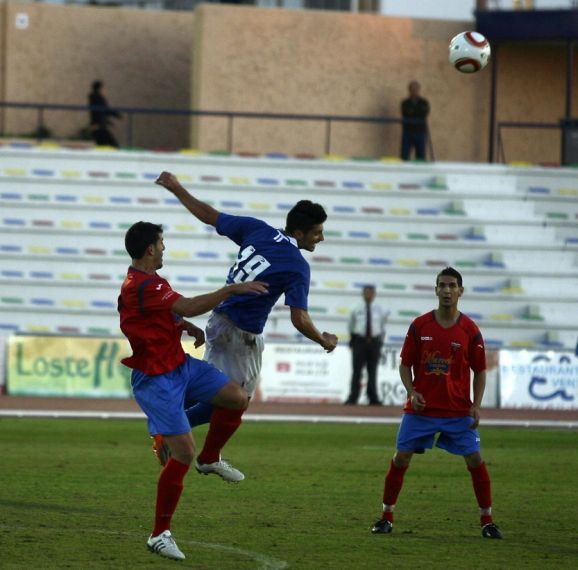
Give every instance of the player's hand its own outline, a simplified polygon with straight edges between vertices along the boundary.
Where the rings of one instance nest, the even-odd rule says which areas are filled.
[[[480,410],[478,406],[472,406],[469,413],[473,420],[470,426],[468,426],[472,429],[476,429],[478,427],[480,420]]]
[[[162,186],[168,190],[172,192],[181,185],[175,175],[167,171],[163,171],[155,181],[155,184]]]
[[[268,294],[268,284],[264,282],[258,281],[249,281],[247,282],[239,283],[228,286],[234,289],[234,294],[245,294],[249,293],[258,294]]]
[[[205,343],[205,334],[203,330],[195,325],[187,321],[183,321],[183,328],[186,330],[187,334],[195,339],[195,343],[194,344],[195,348],[199,348],[201,346]]]
[[[332,352],[336,347],[338,342],[338,337],[332,333],[323,332],[322,335],[323,339],[323,343],[322,345],[325,351],[328,353]]]
[[[415,411],[420,412],[424,410],[426,405],[426,402],[422,394],[415,391],[412,391],[410,395],[410,401],[412,406]]]

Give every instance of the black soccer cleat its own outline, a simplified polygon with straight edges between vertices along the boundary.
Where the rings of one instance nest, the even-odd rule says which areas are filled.
[[[498,527],[493,523],[488,523],[482,527],[482,535],[484,538],[497,539],[502,539],[502,534]]]
[[[380,520],[376,521],[370,531],[374,534],[388,534],[392,532],[393,528],[393,523],[387,520]]]

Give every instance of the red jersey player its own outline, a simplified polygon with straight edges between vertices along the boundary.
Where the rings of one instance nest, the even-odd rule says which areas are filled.
[[[213,404],[216,408],[245,409],[248,402],[247,392],[209,363],[193,358],[185,353],[180,342],[183,331],[196,338],[195,346],[200,346],[204,341],[204,332],[181,317],[191,317],[207,312],[234,294],[265,294],[268,289],[264,283],[257,281],[228,285],[216,291],[188,299],[172,289],[168,281],[155,272],[162,267],[164,246],[162,226],[146,222],[138,222],[130,227],[125,236],[125,247],[132,260],[118,299],[121,329],[129,341],[134,354],[121,362],[132,369],[131,384],[135,399],[147,417],[149,434],[162,436],[171,453],[158,479],[154,528],[147,542],[148,549],[164,557],[180,560],[186,558],[176,545],[170,531],[171,519],[176,509],[183,487],[183,481],[193,459],[195,447],[185,409],[185,401],[189,399]]]
[[[435,291],[439,301],[438,308],[415,319],[408,330],[401,353],[400,378],[408,394],[403,417],[398,433],[395,453],[385,478],[382,517],[371,527],[374,534],[389,534],[393,528],[393,513],[406,471],[414,453],[422,453],[433,447],[434,437],[439,434],[435,445],[453,454],[463,456],[471,476],[475,494],[479,505],[482,537],[501,540],[501,532],[493,522],[491,510],[491,491],[489,474],[480,453],[480,440],[477,429],[486,379],[485,347],[481,332],[473,321],[458,310],[458,302],[464,291],[461,273],[448,266],[437,275]],[[470,370],[473,371],[473,403],[470,397]]]

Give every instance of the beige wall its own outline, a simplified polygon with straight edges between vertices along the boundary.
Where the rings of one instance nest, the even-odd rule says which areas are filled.
[[[500,47],[499,58],[499,71],[497,105],[497,121],[557,123],[565,114],[566,88],[566,47],[562,45],[533,44],[524,46],[516,45],[505,45]],[[560,130],[523,129],[508,129],[503,131],[505,157],[507,161],[556,162],[560,160]],[[575,56],[573,95],[573,116],[578,117],[578,61]]]
[[[4,97],[7,101],[86,104],[91,82],[95,79],[104,80],[109,103],[129,107],[190,108],[190,74],[192,54],[192,14],[184,12],[163,12],[91,7],[73,7],[10,2],[6,7],[6,19],[1,29],[7,44]],[[188,146],[188,123],[182,120],[141,117],[134,119],[135,144],[149,147]],[[87,122],[87,113],[52,112],[46,114],[46,124],[58,137],[74,136]],[[5,132],[17,134],[32,130],[35,126],[36,115],[29,111],[12,111],[6,115]],[[27,29],[16,29],[15,20],[18,13],[28,13],[29,25]],[[114,128],[120,140],[125,143],[126,117]]]
[[[473,22],[451,22],[406,19],[364,14],[277,10],[211,5],[203,5],[196,10],[195,59],[192,75],[193,108],[241,111],[366,116],[399,116],[399,102],[406,94],[407,81],[417,78],[432,107],[430,124],[436,159],[456,161],[486,161],[488,156],[489,108],[491,84],[491,68],[474,75],[459,74],[447,63],[447,45],[453,34],[473,27]],[[499,48],[497,121],[557,122],[564,115],[566,51],[564,45],[504,45]],[[326,130],[323,124],[271,122],[257,126],[255,122],[244,121],[234,132],[235,150],[302,152],[323,153]],[[381,127],[340,123],[332,127],[332,152],[347,155],[398,155],[400,134],[398,126]],[[506,159],[551,162],[560,159],[560,132],[556,130],[509,130],[503,132]],[[227,133],[225,120],[204,120],[192,133],[193,144],[204,149],[224,148]],[[573,108],[578,117],[578,87],[575,83]],[[578,79],[578,57],[573,75]]]
[[[268,9],[240,6],[204,4],[193,13],[89,7],[73,7],[11,2],[0,5],[0,47],[5,45],[0,58],[0,97],[10,101],[85,104],[90,84],[96,78],[104,79],[110,104],[139,107],[188,108],[223,111],[366,116],[399,116],[399,106],[410,80],[418,79],[432,107],[430,125],[437,160],[486,161],[491,69],[472,76],[455,72],[447,61],[447,41],[459,31],[473,27],[473,23],[406,19],[364,14]],[[553,45],[515,46],[503,45],[499,51],[497,120],[557,122],[564,113],[565,81],[565,47]],[[324,154],[326,126],[323,122],[260,121],[244,119],[233,122],[234,151],[305,153]],[[150,118],[136,117],[134,145],[151,148],[196,146],[204,150],[226,149],[229,124],[226,119],[203,119],[191,123],[181,118]],[[399,152],[400,126],[334,123],[331,130],[331,153],[346,155],[396,156]],[[506,160],[557,161],[560,155],[559,131],[530,131],[504,130]],[[58,137],[73,137],[86,123],[86,113],[47,113],[46,124]],[[33,130],[37,116],[31,111],[0,111],[5,133],[20,134]],[[14,21],[19,12],[28,13],[29,28],[17,30]],[[125,143],[126,118],[115,127],[121,143]],[[578,116],[578,89],[575,85],[574,107]],[[578,78],[578,57],[574,76]]]
[[[400,101],[406,95],[408,82],[415,78],[421,82],[423,93],[432,104],[431,127],[437,158],[457,160],[480,159],[485,149],[479,135],[487,129],[486,111],[490,77],[488,73],[464,77],[447,64],[447,40],[465,27],[464,23],[415,20],[360,14],[282,10],[204,5],[196,9],[195,56],[192,78],[194,107],[205,109],[225,109],[238,111],[371,116],[399,116]],[[268,125],[235,131],[235,150],[276,150],[290,152],[322,152],[325,134],[324,125],[272,122]],[[398,155],[399,149],[400,127],[339,124],[333,127],[332,152],[347,155]],[[216,128],[213,124],[194,131],[193,142],[202,148],[217,148],[222,144],[224,121]]]

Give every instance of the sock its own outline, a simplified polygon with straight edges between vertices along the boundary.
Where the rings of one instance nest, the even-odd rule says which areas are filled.
[[[188,472],[189,466],[170,458],[160,475],[157,486],[157,494],[155,514],[155,523],[152,535],[157,536],[166,530],[170,529],[171,520],[175,511],[183,489],[183,481],[186,474]]]
[[[199,462],[204,464],[213,463],[219,460],[221,450],[233,435],[241,424],[242,420],[242,416],[245,410],[233,410],[217,407],[215,407],[211,416],[209,430],[206,437],[203,449],[198,457]]]
[[[387,520],[393,523],[393,511],[403,484],[404,476],[408,467],[397,467],[392,460],[384,482],[383,505],[382,520]]]
[[[493,522],[491,511],[492,502],[491,495],[491,486],[489,474],[485,463],[482,463],[479,467],[473,468],[468,466],[471,476],[474,490],[480,510],[480,521],[482,526]]]
[[[210,420],[214,407],[213,405],[207,403],[199,402],[185,410],[189,423],[192,428],[196,426],[205,424],[210,422]]]

